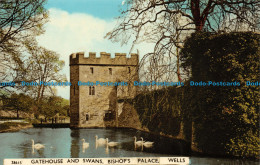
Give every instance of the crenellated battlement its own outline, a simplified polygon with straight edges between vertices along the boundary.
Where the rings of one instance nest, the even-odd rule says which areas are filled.
[[[77,52],[79,53],[74,53],[70,55],[70,65],[112,65],[133,66],[137,66],[139,63],[139,55],[137,54],[132,53],[131,56],[132,57],[128,57],[127,58],[126,53],[115,53],[115,57],[113,58],[112,58],[110,53],[102,52],[100,52],[100,57],[97,57],[95,52],[90,52],[88,57],[86,57],[84,52]]]

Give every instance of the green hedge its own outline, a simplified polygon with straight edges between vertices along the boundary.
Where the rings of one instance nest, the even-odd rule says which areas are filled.
[[[183,69],[191,72],[191,76],[190,81],[200,82],[201,81],[206,82],[210,81],[215,82],[239,82],[241,86],[219,86],[191,87],[188,85],[185,89],[184,96],[185,104],[182,104],[182,110],[194,123],[194,139],[199,149],[206,153],[223,154],[230,154],[238,156],[254,157],[258,157],[259,153],[259,92],[259,86],[246,86],[247,81],[255,82],[259,81],[260,53],[259,43],[260,39],[258,34],[248,32],[244,33],[213,34],[207,33],[194,33],[191,37],[186,40],[184,48],[181,52],[181,59]]]

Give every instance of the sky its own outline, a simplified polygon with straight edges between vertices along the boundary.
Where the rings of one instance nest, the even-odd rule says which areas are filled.
[[[127,45],[121,46],[120,43],[113,43],[103,37],[116,26],[116,19],[114,19],[120,15],[119,9],[124,7],[124,0],[48,0],[45,6],[49,13],[49,22],[44,25],[45,33],[37,38],[40,45],[59,54],[61,60],[65,61],[65,66],[61,73],[66,75],[68,82],[69,80],[69,55],[76,52],[84,52],[88,55],[88,52],[97,52],[98,55],[101,52],[107,52],[113,54],[116,52],[121,53],[129,53],[131,46],[131,42]],[[67,99],[69,99],[69,87],[57,87],[57,95]],[[147,48],[147,45],[140,45],[140,47],[132,50],[132,53],[136,53],[138,48],[140,56],[152,49],[152,45]]]
[[[120,7],[122,7],[122,0],[48,0],[46,6],[47,9],[56,8],[56,9],[60,9],[66,11],[71,14],[74,13],[82,13],[94,16],[95,17],[106,20],[111,20],[116,17],[119,16],[120,12],[119,11]]]

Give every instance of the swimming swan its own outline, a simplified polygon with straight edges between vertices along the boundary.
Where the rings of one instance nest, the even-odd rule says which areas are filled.
[[[102,138],[99,138],[99,140],[97,134],[95,137],[96,143],[101,144],[106,144],[106,139]]]
[[[120,143],[116,142],[108,142],[108,138],[106,138],[106,145],[112,147],[116,146]]]
[[[85,141],[84,137],[81,141],[82,141],[82,147],[84,148],[88,148],[89,147],[89,143],[85,142]]]
[[[44,145],[39,143],[35,144],[34,145],[34,141],[35,140],[31,139],[32,143],[32,148],[38,150],[42,148],[46,148],[45,147]]]
[[[137,139],[135,135],[134,137],[134,144],[137,145],[142,145],[142,141],[136,141]]]
[[[143,138],[141,136],[142,144],[142,145],[148,148],[148,147],[152,147],[154,143],[154,142],[147,141],[143,141]]]

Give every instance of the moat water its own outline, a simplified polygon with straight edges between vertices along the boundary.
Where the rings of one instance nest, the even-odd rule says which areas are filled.
[[[47,128],[31,128],[29,129],[25,129],[18,132],[4,133],[0,133],[0,165],[3,165],[3,158],[94,158],[117,157],[158,157],[189,156],[190,158],[190,163],[199,165],[204,164],[222,165],[245,164],[245,165],[252,164],[258,165],[258,162],[246,160],[218,158],[201,157],[190,157],[189,145],[183,141],[150,135],[150,134],[130,129],[77,129],[61,128],[57,129]],[[120,142],[120,145],[112,148],[108,148],[105,146],[95,146],[95,135],[101,138],[107,138],[111,141]],[[133,136],[137,136],[138,140],[142,137],[148,141],[153,141],[154,143],[153,147],[149,148],[143,147],[135,147]],[[45,144],[45,148],[38,150],[33,150],[31,139],[32,139],[37,143]],[[90,144],[87,149],[82,148],[82,137]]]

